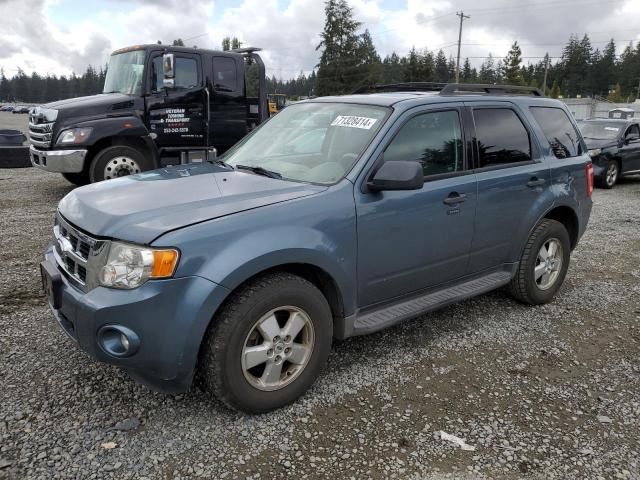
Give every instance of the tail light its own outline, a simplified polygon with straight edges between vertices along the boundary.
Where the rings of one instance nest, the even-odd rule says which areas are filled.
[[[591,198],[594,188],[594,172],[592,163],[587,163],[586,168],[587,196]]]

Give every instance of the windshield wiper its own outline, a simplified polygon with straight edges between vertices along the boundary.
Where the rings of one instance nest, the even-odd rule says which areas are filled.
[[[250,171],[253,173],[264,176],[272,178],[281,179],[282,175],[277,172],[268,170],[258,166],[236,165],[236,168]]]
[[[232,170],[234,169],[233,166],[218,158],[215,159],[208,162],[213,163],[224,167]]]

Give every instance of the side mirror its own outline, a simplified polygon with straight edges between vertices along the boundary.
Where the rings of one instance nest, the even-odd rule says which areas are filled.
[[[417,190],[423,187],[424,183],[424,175],[422,166],[419,162],[413,161],[385,161],[375,174],[367,183],[368,189],[373,192],[377,192],[387,190]]]
[[[175,82],[174,59],[174,54],[163,54],[163,86],[166,88],[170,88],[174,87]]]

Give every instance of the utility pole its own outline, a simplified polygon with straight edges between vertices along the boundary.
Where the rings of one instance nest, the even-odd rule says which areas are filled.
[[[461,45],[462,27],[463,21],[466,17],[468,20],[471,16],[465,15],[462,11],[456,13],[456,15],[460,17],[459,35],[458,42],[457,56],[456,69],[456,77],[455,79],[456,83],[459,83],[460,69],[460,59]]]
[[[546,95],[547,87],[547,78],[548,72],[549,60],[548,51],[545,56],[545,67],[543,85],[543,95]]]

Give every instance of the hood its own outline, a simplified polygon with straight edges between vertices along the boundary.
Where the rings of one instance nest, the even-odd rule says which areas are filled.
[[[110,93],[74,98],[54,102],[41,106],[45,109],[57,110],[57,119],[62,120],[69,117],[87,117],[97,115],[103,115],[107,113],[117,113],[121,111],[130,111],[134,109],[140,98],[118,93]]]
[[[205,163],[171,167],[101,182],[76,189],[63,198],[58,207],[61,214],[71,223],[95,236],[119,239],[141,244],[148,244],[164,233],[190,225],[240,212],[319,193],[328,187],[285,181],[228,169],[221,166]]]
[[[606,139],[600,140],[601,139],[596,139],[584,138],[587,146],[589,150],[598,148],[602,149],[610,147],[617,147],[617,140]]]

